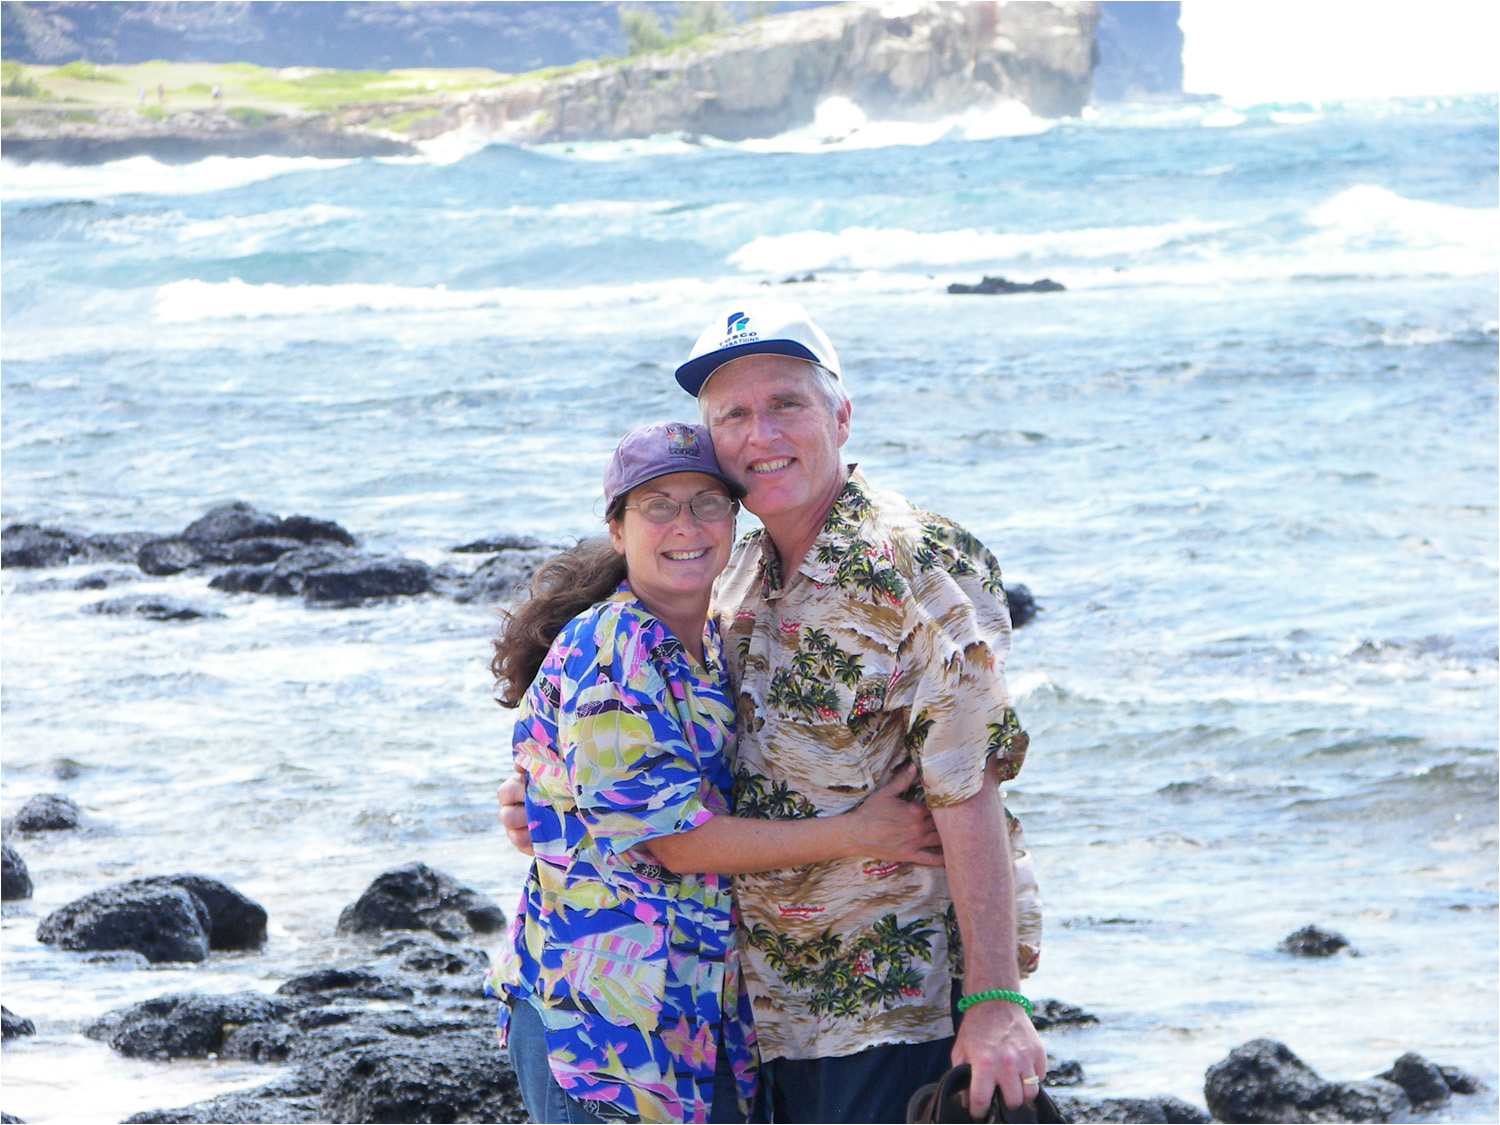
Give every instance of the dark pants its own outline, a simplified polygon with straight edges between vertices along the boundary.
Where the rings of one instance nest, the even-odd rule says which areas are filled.
[[[777,1059],[762,1064],[760,1092],[753,1120],[778,1124],[823,1122],[856,1123],[906,1122],[907,1102],[920,1086],[939,1081],[951,1066],[951,1054],[955,1040],[952,1036],[937,1041],[877,1046],[852,1055],[801,1060]],[[951,1012],[955,1030],[962,1020],[956,1004],[962,989],[956,982],[951,993]]]
[[[848,1056],[801,1060],[777,1059],[763,1064],[761,1075],[761,1117],[776,1124],[821,1122],[862,1123],[905,1122],[907,1103],[913,1093],[925,1083],[938,1081],[951,1065],[952,1037],[926,1043],[882,1045]]]

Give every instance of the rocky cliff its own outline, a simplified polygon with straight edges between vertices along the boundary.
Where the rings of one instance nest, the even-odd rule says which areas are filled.
[[[618,139],[681,131],[732,140],[769,136],[812,121],[819,103],[832,96],[848,97],[874,119],[924,120],[1006,100],[1020,102],[1038,116],[1076,116],[1090,100],[1097,4],[1077,0],[928,2],[848,4],[769,17],[715,36],[694,50],[651,55],[476,95],[421,123],[413,137],[431,137],[462,126],[518,142]]]

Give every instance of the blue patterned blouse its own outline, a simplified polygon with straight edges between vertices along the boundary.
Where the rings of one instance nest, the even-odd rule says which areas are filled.
[[[734,713],[718,630],[711,622],[705,634],[705,667],[695,664],[678,640],[622,585],[614,596],[575,618],[560,632],[523,703],[514,729],[514,757],[529,779],[526,799],[535,858],[511,927],[511,947],[491,975],[490,993],[510,1002],[537,1001],[545,1025],[552,1073],[565,1091],[603,1119],[700,1122],[707,1121],[720,1042],[728,1050],[744,1102],[754,1097],[756,1057],[749,1001],[742,982],[730,878],[714,874],[675,874],[654,860],[646,842],[690,829],[729,811]],[[502,1003],[499,1023],[503,1046],[510,1008]]]

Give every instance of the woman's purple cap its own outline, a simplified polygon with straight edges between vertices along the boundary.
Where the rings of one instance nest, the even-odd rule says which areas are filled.
[[[632,489],[653,479],[681,472],[696,472],[712,476],[724,484],[733,498],[742,499],[747,491],[722,472],[718,464],[707,426],[681,422],[655,422],[634,429],[623,437],[613,453],[604,474],[604,493],[608,507]]]

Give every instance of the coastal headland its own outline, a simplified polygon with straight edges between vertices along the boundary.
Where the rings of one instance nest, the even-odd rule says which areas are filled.
[[[923,2],[884,5],[843,4],[765,16],[617,60],[587,61],[515,75],[480,68],[361,71],[153,61],[134,65],[74,62],[58,67],[5,62],[0,150],[8,160],[94,163],[140,155],[178,163],[213,155],[300,155],[346,157],[415,153],[422,144],[460,133],[478,141],[522,144],[625,139],[673,133],[734,141],[774,135],[813,122],[819,105],[831,97],[844,97],[873,118],[921,121],[1011,101],[1044,118],[1077,115],[1090,101],[1099,5],[1076,0],[1043,3]]]

